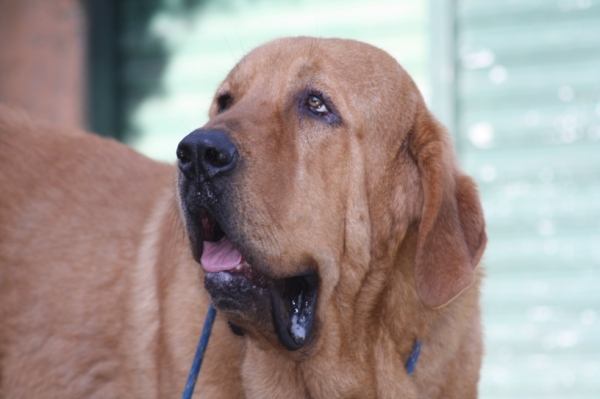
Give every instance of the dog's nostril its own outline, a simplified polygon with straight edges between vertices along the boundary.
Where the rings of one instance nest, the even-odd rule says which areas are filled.
[[[186,164],[190,163],[192,159],[192,155],[190,150],[181,145],[180,145],[176,152],[177,157],[180,161],[182,164]]]
[[[232,156],[215,148],[207,148],[205,155],[206,161],[212,166],[216,168],[221,168],[228,165],[232,162]]]
[[[190,177],[190,173],[193,167],[192,165],[193,161],[193,151],[187,143],[182,141],[178,146],[176,153],[177,157],[179,160],[179,165],[178,163],[179,168],[184,175],[189,178]]]
[[[234,169],[237,162],[238,150],[222,131],[214,130],[204,132],[199,141],[198,151],[199,161],[201,162],[203,170],[206,172],[208,177],[213,177],[224,174]]]

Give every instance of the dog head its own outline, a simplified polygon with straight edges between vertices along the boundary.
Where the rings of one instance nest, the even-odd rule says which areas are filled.
[[[458,170],[448,135],[427,110],[415,84],[394,59],[382,51],[364,43],[334,39],[290,38],[271,42],[252,51],[240,61],[217,90],[206,125],[185,137],[178,146],[180,203],[195,260],[203,264],[205,284],[213,303],[232,323],[257,341],[276,347],[290,356],[309,356],[317,349],[320,335],[340,330],[341,317],[364,298],[367,281],[372,299],[385,287],[385,277],[373,280],[372,275],[387,276],[398,263],[398,251],[412,233],[414,243],[409,255],[412,267],[406,276],[424,306],[435,309],[449,302],[471,284],[486,241],[482,212],[474,183]]]

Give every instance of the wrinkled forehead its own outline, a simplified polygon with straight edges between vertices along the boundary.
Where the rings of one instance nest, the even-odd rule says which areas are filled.
[[[336,93],[343,92],[346,99],[351,98],[353,94],[373,98],[382,99],[390,95],[396,96],[411,80],[394,59],[383,51],[370,45],[352,40],[299,37],[275,40],[255,49],[242,59],[225,80],[229,90],[246,92],[252,87],[268,88],[273,87],[273,92],[298,85],[311,85]]]

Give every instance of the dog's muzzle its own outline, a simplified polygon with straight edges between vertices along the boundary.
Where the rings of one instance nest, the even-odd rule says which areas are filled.
[[[198,129],[187,136],[180,142],[177,152],[181,174],[180,185],[181,203],[194,257],[202,266],[206,273],[205,286],[216,308],[226,313],[233,320],[248,321],[274,333],[286,349],[295,350],[304,346],[309,340],[314,324],[319,282],[318,274],[307,266],[303,272],[293,276],[281,276],[267,275],[251,265],[244,254],[248,255],[231,222],[235,213],[225,205],[232,201],[233,173],[239,163],[238,150],[223,131]],[[277,270],[275,265],[269,269]]]

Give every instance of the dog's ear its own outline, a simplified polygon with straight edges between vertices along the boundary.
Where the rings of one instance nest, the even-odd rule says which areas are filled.
[[[482,255],[486,245],[485,223],[477,189],[472,179],[460,172],[456,163],[449,136],[442,125],[432,117],[423,103],[419,107],[414,127],[409,139],[410,150],[417,163],[420,174],[424,201],[419,227],[415,260],[415,277],[417,292],[424,305],[434,308],[443,306],[456,297],[474,281],[476,267]]]

